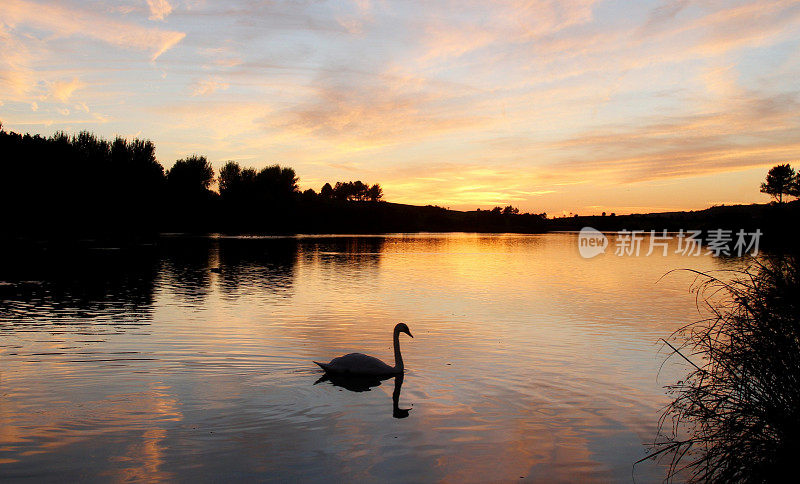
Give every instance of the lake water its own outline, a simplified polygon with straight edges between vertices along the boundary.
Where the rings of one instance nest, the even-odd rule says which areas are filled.
[[[689,273],[663,274],[678,267],[706,270],[738,268],[738,261],[676,255],[579,257],[576,234],[516,235],[443,234],[380,236],[332,236],[284,238],[165,237],[152,247],[61,252],[33,260],[17,254],[4,253],[0,290],[0,480],[26,479],[50,481],[251,480],[445,482],[549,481],[648,482],[662,480],[665,469],[649,462],[632,467],[654,435],[661,407],[669,400],[662,387],[679,379],[686,368],[676,361],[660,367],[666,354],[657,340],[698,317]],[[391,333],[396,322],[406,322],[415,338],[400,335],[406,372],[400,389],[392,378],[368,391],[355,392],[327,381],[315,384],[321,374],[314,363],[357,350],[393,363]]]

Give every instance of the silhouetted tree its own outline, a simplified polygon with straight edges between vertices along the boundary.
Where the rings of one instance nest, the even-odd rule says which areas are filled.
[[[126,218],[125,223],[137,226],[152,225],[153,215],[158,212],[163,194],[165,178],[164,169],[155,158],[155,147],[151,141],[136,139],[129,141],[118,136],[110,145],[110,162],[109,170],[99,182],[107,187],[107,202],[112,210],[116,210],[115,218]]]
[[[800,182],[794,169],[788,164],[781,164],[770,169],[765,182],[761,184],[760,191],[769,195],[776,199],[779,203],[783,203],[783,194],[796,196],[800,195]]]
[[[314,190],[310,188],[302,192],[302,198],[304,202],[312,202],[317,198],[317,194]]]
[[[162,197],[164,177],[163,167],[155,160],[155,148],[151,142],[136,139],[129,141],[119,137],[110,142],[85,131],[71,137],[61,131],[48,138],[7,132],[0,130],[0,149],[4,179],[14,181],[6,184],[0,200],[4,207],[14,207],[13,213],[6,215],[7,225],[18,230],[45,230],[49,232],[84,233],[148,230],[157,227],[159,216],[158,208]]]
[[[223,199],[235,196],[236,192],[241,188],[242,182],[242,170],[238,163],[229,160],[219,171],[218,181],[219,193]]]
[[[381,187],[376,184],[371,187],[359,180],[352,182],[336,182],[335,186],[331,189],[331,194],[335,199],[343,201],[378,201],[382,198],[383,194]],[[327,189],[323,186],[323,192],[327,193]]]
[[[111,145],[110,150],[112,169],[115,175],[125,183],[127,193],[144,190],[150,190],[164,182],[164,169],[155,158],[155,147],[151,141],[136,139],[129,142],[123,138],[117,137]]]
[[[286,230],[292,214],[290,209],[300,196],[297,183],[298,179],[293,169],[276,165],[268,166],[257,172],[254,168],[241,168],[238,163],[231,161],[223,166],[219,174],[219,190],[225,212],[223,225],[246,230],[262,230],[267,229],[277,231]],[[317,195],[312,191],[305,194],[304,201],[309,201]]]
[[[246,168],[242,170],[241,179],[243,186],[254,186],[255,184],[257,172],[254,168]]]
[[[367,196],[370,201],[375,202],[382,200],[383,194],[382,189],[379,184],[374,184],[368,189]]]
[[[212,166],[207,160],[205,156],[192,155],[192,156],[177,161],[167,173],[167,182],[171,190],[178,194],[184,195],[190,193],[205,193],[208,189],[214,179],[214,171]]]
[[[290,201],[298,191],[298,187],[297,183],[298,179],[293,169],[275,164],[264,168],[255,175],[255,182],[259,197],[268,201],[284,203]]]
[[[167,208],[168,224],[172,230],[198,232],[207,231],[218,219],[214,213],[218,208],[216,201],[217,194],[208,189],[214,179],[214,171],[205,156],[193,155],[184,159],[178,160],[167,173],[167,185],[168,203]]]
[[[519,209],[510,205],[509,205],[504,208],[502,213],[505,215],[514,215],[519,214]]]
[[[352,183],[352,192],[351,196],[353,200],[359,201],[363,201],[366,199],[366,195],[369,187],[359,180]]]
[[[325,183],[322,187],[319,194],[322,199],[328,200],[332,199],[334,195],[334,191],[332,185],[331,187],[330,183]]]
[[[333,188],[333,194],[335,199],[339,200],[344,201],[348,200],[350,195],[351,189],[351,185],[348,183],[338,182],[338,180]]]

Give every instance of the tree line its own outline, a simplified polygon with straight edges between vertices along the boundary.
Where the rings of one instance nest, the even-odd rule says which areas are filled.
[[[148,140],[117,138],[109,141],[86,131],[71,136],[61,132],[49,137],[3,131],[0,123],[0,151],[5,182],[0,194],[0,201],[7,210],[4,226],[7,234],[21,233],[90,235],[94,233],[189,232],[219,231],[280,233],[446,231],[509,231],[538,232],[543,230],[544,215],[520,214],[515,207],[479,212],[456,212],[437,207],[406,206],[384,203],[382,186],[359,181],[340,181],[325,184],[318,190],[299,190],[297,174],[292,168],[275,164],[258,170],[230,160],[217,173],[204,155],[192,155],[178,160],[167,170],[156,160],[154,144]]]
[[[230,161],[217,174],[205,156],[193,155],[176,161],[170,169],[166,169],[156,160],[154,144],[148,140],[116,138],[111,142],[85,131],[72,136],[60,132],[49,137],[4,131],[0,124],[0,152],[3,156],[4,189],[0,194],[4,207],[14,207],[6,225],[7,229],[84,230],[92,228],[128,230],[141,228],[187,230],[213,225],[227,226],[232,224],[208,224],[227,210],[246,212],[247,218],[253,219],[248,228],[267,227],[265,223],[256,223],[256,218],[268,222],[285,219],[303,203],[330,201],[379,203],[384,196],[379,184],[367,185],[360,181],[326,183],[318,194],[313,190],[299,191],[297,174],[292,168],[273,165],[258,170]],[[241,220],[244,214],[239,212],[232,217]],[[211,189],[218,182],[218,193]]]

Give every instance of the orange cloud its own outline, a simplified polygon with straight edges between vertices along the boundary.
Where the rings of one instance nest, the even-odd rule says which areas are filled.
[[[478,124],[482,116],[475,114],[468,114],[448,109],[447,99],[454,96],[429,85],[424,80],[388,75],[380,76],[377,82],[364,83],[363,79],[355,79],[348,75],[322,76],[314,82],[315,96],[292,108],[277,113],[274,121],[266,121],[267,126],[341,141],[353,145],[375,146],[399,142],[407,142],[441,133],[454,131]]]
[[[51,94],[54,98],[63,103],[68,102],[73,93],[77,90],[86,86],[87,85],[76,78],[74,78],[70,81],[57,81],[51,84]]]
[[[191,88],[192,96],[201,96],[211,94],[216,91],[229,89],[229,84],[218,79],[217,77],[213,79],[205,79],[196,81]]]
[[[56,37],[86,37],[123,48],[147,51],[151,54],[151,60],[155,61],[159,56],[174,46],[185,37],[185,33],[147,28],[131,23],[122,22],[89,11],[72,9],[56,5],[49,5],[20,0],[6,0],[0,13],[0,21],[13,29],[21,25],[27,25],[46,30]]]
[[[167,0],[146,0],[150,11],[150,20],[162,20],[172,12],[173,8]]]

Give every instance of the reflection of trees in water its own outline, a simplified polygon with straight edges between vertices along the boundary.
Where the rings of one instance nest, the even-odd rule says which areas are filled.
[[[256,238],[164,237],[159,243],[163,261],[163,286],[178,298],[190,304],[201,304],[211,291],[212,281],[218,284],[223,294],[238,296],[249,293],[261,293],[266,292],[283,296],[288,295],[293,283],[298,248],[296,240],[284,238]]]
[[[301,257],[304,262],[318,265],[321,267],[350,275],[355,275],[377,272],[385,242],[385,237],[333,237],[329,238],[315,238],[302,240]]]
[[[475,243],[478,249],[485,251],[490,251],[494,250],[501,251],[514,251],[515,249],[530,250],[538,247],[542,245],[542,240],[539,236],[531,235],[512,234],[505,236],[487,236],[481,235],[476,238]]]
[[[214,263],[212,257],[216,252],[216,241],[206,237],[164,237],[159,242],[160,250],[163,262],[163,285],[171,290],[177,297],[194,304],[203,301],[209,293],[211,281],[210,270]]]
[[[224,238],[218,240],[218,258],[220,273],[220,287],[223,292],[230,295],[248,293],[258,293],[265,292],[286,297],[291,294],[298,254],[298,242],[291,238],[269,238],[265,239],[253,238]]]
[[[400,238],[392,239],[391,243],[400,245],[400,249],[406,251],[411,247],[413,251],[432,252],[440,252],[446,249],[449,245],[459,242],[454,242],[450,237],[437,235],[427,236],[409,235],[411,236],[404,236]]]
[[[0,279],[6,283],[0,288],[0,318],[15,325],[46,326],[52,329],[52,325],[101,324],[120,327],[150,322],[153,303],[155,281],[160,267],[158,256],[152,248],[103,249],[79,249],[71,248],[57,249],[52,247],[47,250],[29,249],[15,252],[15,257],[6,257],[0,270]]]

